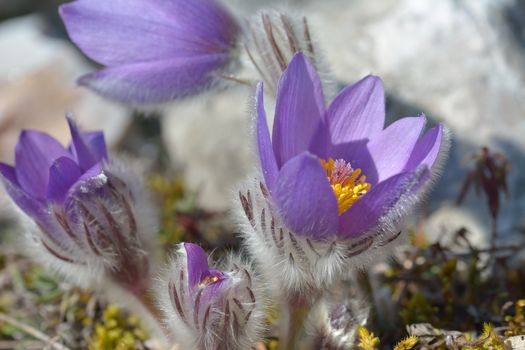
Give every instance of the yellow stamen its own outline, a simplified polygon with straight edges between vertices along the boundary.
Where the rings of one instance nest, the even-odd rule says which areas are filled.
[[[327,161],[321,160],[322,165],[326,172],[331,185],[338,202],[339,214],[340,215],[346,211],[358,200],[371,189],[371,184],[366,182],[366,176],[361,175],[361,169],[353,169],[350,164],[342,160],[338,160],[334,161],[331,157]]]
[[[217,276],[207,276],[199,283],[198,287],[201,289],[206,287],[211,284],[218,282],[221,279]]]

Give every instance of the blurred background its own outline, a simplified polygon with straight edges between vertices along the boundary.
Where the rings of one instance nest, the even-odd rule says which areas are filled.
[[[422,210],[418,224],[430,242],[447,240],[447,233],[468,230],[470,243],[479,248],[489,246],[494,227],[488,203],[490,189],[484,189],[477,195],[472,191],[461,197],[466,182],[479,176],[484,158],[481,150],[485,145],[505,169],[507,193],[499,197],[497,223],[498,242],[505,244],[521,241],[525,228],[525,0],[322,0],[296,0],[287,2],[286,9],[307,17],[314,38],[339,86],[351,83],[370,73],[382,76],[387,93],[388,123],[400,117],[426,113],[431,123],[442,122],[452,131],[452,146],[450,156],[443,166],[443,175]],[[67,144],[69,135],[63,116],[70,111],[84,129],[104,129],[109,147],[142,159],[147,167],[184,184],[184,191],[191,193],[196,206],[214,215],[224,213],[229,208],[234,185],[244,178],[254,165],[250,135],[249,99],[252,91],[244,87],[204,95],[165,106],[159,111],[137,111],[103,99],[75,84],[76,78],[97,68],[70,43],[57,13],[58,0],[0,0],[0,161],[12,163],[15,143],[22,128],[44,130]],[[225,2],[235,13],[251,16],[260,8],[282,6],[281,1],[230,0]],[[11,217],[6,195],[0,193],[0,232],[10,226]],[[156,186],[162,190],[175,188],[156,181]],[[227,232],[235,232],[226,219]]]

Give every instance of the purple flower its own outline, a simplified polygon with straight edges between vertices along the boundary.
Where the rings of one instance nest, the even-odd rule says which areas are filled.
[[[64,148],[58,141],[46,133],[30,130],[24,130],[21,134],[15,150],[15,167],[0,163],[0,171],[5,181],[8,192],[16,204],[27,214],[35,219],[41,225],[45,227],[48,223],[48,206],[63,206],[66,201],[66,195],[72,186],[80,180],[99,175],[102,171],[101,165],[103,161],[107,160],[107,152],[103,132],[79,132],[72,119],[68,118],[72,138],[72,142],[68,149]]]
[[[217,74],[230,64],[239,31],[239,27],[235,19],[217,0],[171,0],[167,1],[151,0],[78,0],[60,7],[60,13],[72,40],[87,56],[106,67],[99,71],[81,77],[78,83],[89,87],[102,95],[122,102],[134,104],[147,104],[164,102],[195,93],[216,82]]]
[[[105,275],[137,294],[144,292],[147,287],[149,275],[149,266],[140,235],[155,229],[154,219],[146,205],[147,198],[125,169],[108,161],[103,132],[80,132],[72,120],[68,118],[72,139],[71,145],[66,149],[56,140],[47,134],[29,130],[23,131],[16,147],[14,167],[0,163],[0,173],[8,193],[16,205],[26,214],[32,235],[28,241],[47,263],[84,285]]]
[[[404,196],[417,193],[430,178],[432,167],[440,151],[443,135],[443,126],[439,125],[431,129],[421,138],[426,121],[424,116],[403,118],[384,129],[385,107],[383,85],[378,77],[368,76],[351,86],[345,88],[336,96],[330,105],[326,106],[320,79],[314,68],[302,54],[297,53],[279,80],[272,139],[270,139],[263,102],[263,87],[259,85],[257,95],[257,134],[260,159],[265,182],[274,204],[287,227],[298,235],[315,239],[325,239],[335,236],[343,239],[354,238],[364,235],[379,224],[382,218],[393,209]]]
[[[394,241],[400,242],[404,219],[421,197],[424,186],[436,173],[434,162],[447,150],[443,125],[434,127],[421,136],[425,123],[425,116],[400,119],[384,129],[385,115],[384,91],[379,77],[368,76],[355,84],[344,89],[326,107],[320,77],[302,53],[296,53],[278,82],[272,138],[268,128],[263,99],[263,85],[259,83],[256,99],[256,134],[262,174],[257,174],[255,181],[251,181],[239,193],[240,222],[243,234],[251,253],[257,261],[274,294],[291,299],[295,303],[314,302],[319,291],[330,286],[353,268],[362,266],[388,255]]]
[[[183,243],[178,246],[177,253],[171,263],[171,270],[168,276],[162,280],[158,289],[159,299],[163,301],[165,312],[176,341],[187,348],[208,349],[244,349],[251,348],[257,339],[262,315],[260,307],[261,303],[258,291],[255,287],[254,276],[249,267],[240,262],[231,261],[223,272],[209,267],[207,254],[198,246],[190,243]]]

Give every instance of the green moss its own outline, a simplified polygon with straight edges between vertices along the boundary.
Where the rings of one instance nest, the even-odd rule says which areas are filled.
[[[89,350],[108,350],[112,349],[119,350],[134,350],[148,338],[148,334],[144,329],[136,316],[126,314],[119,307],[109,304],[103,312],[102,318],[95,326],[95,330],[89,345]]]
[[[364,350],[376,350],[378,347],[380,343],[379,338],[374,335],[374,333],[370,332],[367,328],[363,326],[359,326],[358,329],[358,343],[357,345],[359,349]]]
[[[402,340],[395,346],[394,350],[410,350],[414,348],[418,342],[418,337],[414,336],[408,336]]]
[[[521,299],[514,303],[514,315],[506,315],[505,318],[506,325],[508,328],[505,332],[505,336],[514,336],[521,335],[525,334],[525,299]]]
[[[423,323],[429,322],[434,324],[439,321],[436,317],[438,309],[430,304],[422,293],[416,293],[409,299],[404,301],[404,304],[400,314],[404,324]]]

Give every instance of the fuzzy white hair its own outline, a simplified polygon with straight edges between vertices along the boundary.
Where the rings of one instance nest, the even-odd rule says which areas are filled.
[[[406,218],[421,200],[423,195],[428,191],[429,185],[418,188],[423,176],[427,176],[426,167],[422,166],[417,169],[414,176],[403,186],[403,192],[398,194],[398,199],[394,206],[387,211],[373,228],[354,239],[342,239],[335,236],[331,239],[317,240],[299,235],[288,229],[280,217],[278,210],[272,203],[271,196],[261,180],[260,174],[253,176],[251,181],[247,181],[239,192],[235,211],[247,249],[251,253],[276,296],[293,295],[302,298],[307,297],[316,291],[326,289],[343,276],[356,269],[365,268],[392,255],[395,248],[407,240],[403,232]]]
[[[164,313],[167,326],[173,334],[173,341],[186,349],[210,350],[215,349],[250,349],[261,336],[263,330],[265,301],[261,285],[250,264],[235,256],[229,256],[226,260],[221,269],[226,277],[219,291],[207,305],[202,304],[199,291],[195,296],[188,287],[188,273],[186,251],[181,244],[172,256],[168,267],[158,278],[156,292],[159,307]]]
[[[125,264],[134,264],[138,268],[132,272],[136,275],[126,277],[131,285],[123,285],[132,289],[133,280],[138,281],[135,294],[145,292],[149,283],[150,256],[156,256],[156,249],[151,240],[157,230],[158,224],[154,206],[139,174],[123,162],[113,161],[104,165],[103,172],[97,176],[81,181],[85,181],[70,199],[68,206],[48,206],[47,211],[47,222],[44,228],[20,210],[19,215],[24,231],[24,246],[30,256],[79,286],[97,289],[104,284],[104,279],[118,280],[125,271]],[[109,195],[97,196],[98,189]],[[70,220],[73,215],[75,222]]]
[[[310,341],[316,349],[331,350],[352,350],[355,346],[355,338],[357,327],[366,323],[369,313],[369,309],[363,299],[354,297],[343,298],[343,300],[327,293],[313,306],[308,318],[306,328]]]
[[[317,46],[315,39],[310,30],[309,23],[305,17],[287,9],[283,11],[277,9],[260,11],[248,19],[247,24],[244,29],[244,47],[248,56],[246,60],[252,63],[271,95],[275,96],[279,78],[296,52],[303,52],[321,75],[326,97],[332,97],[333,80],[320,50]]]

